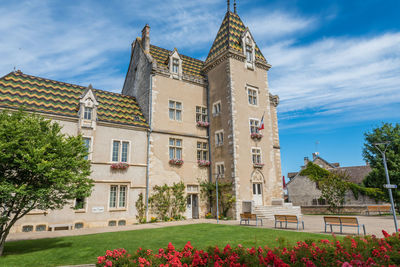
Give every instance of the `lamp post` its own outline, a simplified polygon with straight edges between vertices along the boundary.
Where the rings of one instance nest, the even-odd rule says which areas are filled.
[[[391,206],[394,222],[396,232],[398,232],[398,226],[397,221],[395,208],[393,199],[392,190],[392,186],[391,186],[389,177],[386,159],[386,155],[385,155],[387,148],[390,143],[391,142],[383,142],[381,143],[375,143],[373,144],[378,151],[382,154],[383,162],[385,170],[386,179],[387,183],[387,188],[389,192],[390,202],[391,202]],[[379,147],[380,145],[384,145],[384,150],[382,151]]]

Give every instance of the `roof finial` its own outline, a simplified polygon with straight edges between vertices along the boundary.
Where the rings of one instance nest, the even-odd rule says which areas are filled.
[[[227,12],[231,11],[230,10],[230,0],[227,0]]]
[[[237,7],[236,0],[234,0],[234,13],[237,14]]]

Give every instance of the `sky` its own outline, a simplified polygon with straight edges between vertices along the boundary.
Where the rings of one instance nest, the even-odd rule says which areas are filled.
[[[397,123],[400,118],[400,20],[398,13],[400,9],[400,1],[396,0],[238,0],[238,14],[249,29],[265,57],[272,66],[269,72],[269,91],[280,96],[278,112],[283,175],[299,170],[304,158],[315,152],[330,162],[338,162],[343,166],[363,165],[362,150],[365,133],[384,122]],[[226,1],[222,0],[145,0],[74,0],[64,1],[60,0],[12,1],[0,0],[0,77],[16,68],[28,74],[86,86],[90,83],[96,88],[117,92],[121,91],[130,58],[130,45],[147,22],[151,28],[151,43],[171,50],[176,47],[180,53],[204,60],[212,44],[226,11]]]

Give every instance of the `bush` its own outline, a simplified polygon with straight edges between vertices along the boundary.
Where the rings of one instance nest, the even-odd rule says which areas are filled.
[[[281,238],[277,240],[278,246],[272,249],[267,247],[261,248],[245,248],[239,244],[233,249],[229,244],[222,250],[217,247],[211,247],[206,250],[195,250],[188,241],[183,249],[178,251],[170,242],[167,248],[160,248],[157,253],[150,250],[139,249],[131,255],[127,253],[124,249],[120,249],[106,252],[105,256],[99,256],[96,266],[210,266],[328,266],[398,266],[400,263],[400,234],[394,234],[390,235],[383,231],[384,238],[376,238],[375,236],[353,237],[348,236],[342,241],[336,240],[336,238],[332,241],[324,239],[316,242],[309,240],[297,242],[295,246],[289,247],[286,241]]]

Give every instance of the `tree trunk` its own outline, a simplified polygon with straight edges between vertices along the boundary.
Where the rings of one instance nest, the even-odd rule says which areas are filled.
[[[0,256],[4,255],[3,254],[5,242],[7,237],[9,233],[9,229],[2,233],[1,237],[0,235]]]

